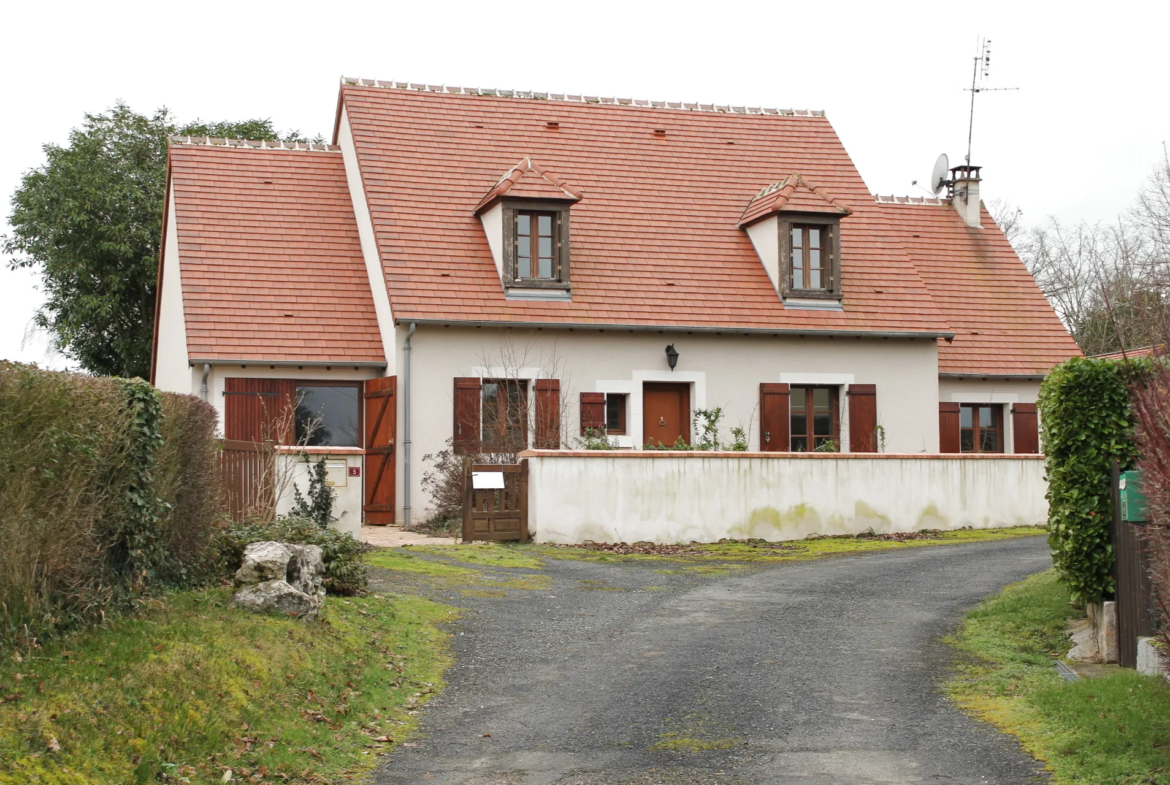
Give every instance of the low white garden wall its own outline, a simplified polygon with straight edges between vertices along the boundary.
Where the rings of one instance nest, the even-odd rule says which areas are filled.
[[[810,534],[857,534],[871,528],[878,533],[933,529],[982,528],[1043,524],[1047,517],[1043,455],[897,455],[734,453],[626,451],[527,451],[521,455],[529,460],[529,522],[536,542],[561,543],[650,541],[660,543],[715,542],[723,538],[781,540],[801,539]]]

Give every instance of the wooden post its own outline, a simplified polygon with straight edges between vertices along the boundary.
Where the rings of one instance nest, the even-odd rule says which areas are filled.
[[[520,512],[520,542],[528,542],[530,538],[529,529],[529,459],[525,458],[520,461],[520,475],[518,497]]]
[[[471,538],[473,489],[472,484],[472,460],[471,456],[464,456],[463,461],[463,510],[462,543],[468,543]]]

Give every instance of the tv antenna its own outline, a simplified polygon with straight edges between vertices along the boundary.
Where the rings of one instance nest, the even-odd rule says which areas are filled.
[[[969,120],[968,146],[965,162],[969,167],[971,163],[971,151],[973,131],[973,122],[975,99],[976,94],[983,92],[996,91],[1014,91],[1020,89],[1016,87],[996,88],[984,86],[989,78],[989,74],[991,43],[990,39],[980,38],[977,44],[977,53],[974,59],[972,82],[971,87],[965,89],[971,92]]]

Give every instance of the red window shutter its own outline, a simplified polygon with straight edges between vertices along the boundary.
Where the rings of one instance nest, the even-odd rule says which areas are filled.
[[[477,377],[457,377],[454,381],[454,424],[453,447],[457,455],[479,452],[481,412],[481,379]]]
[[[850,453],[876,453],[878,449],[877,439],[876,384],[852,384],[847,387],[849,414]]]
[[[940,453],[960,453],[960,403],[944,403],[940,402],[939,411]]]
[[[1038,418],[1036,404],[1016,403],[1012,407],[1013,452],[1019,454],[1038,454],[1040,450],[1038,430]]]
[[[364,401],[365,453],[364,504],[365,523],[373,525],[392,525],[395,517],[396,465],[394,451],[397,412],[396,377],[391,376],[367,380],[364,385],[363,397]]]
[[[536,449],[560,449],[560,385],[558,379],[536,379],[535,384],[535,422],[536,426],[535,445]]]
[[[787,383],[760,383],[760,451],[788,452],[790,448],[790,389]]]
[[[586,429],[592,429],[596,431],[604,431],[606,427],[606,397],[604,393],[582,392],[580,396],[580,420],[581,434],[585,435]]]
[[[292,380],[273,379],[236,378],[230,377],[225,379],[225,410],[224,433],[226,439],[250,442],[274,441],[284,444],[291,444],[295,439],[293,423],[287,415],[295,396],[295,384]]]

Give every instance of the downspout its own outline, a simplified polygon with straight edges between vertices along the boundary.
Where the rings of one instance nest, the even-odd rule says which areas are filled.
[[[411,322],[404,344],[404,459],[404,474],[403,478],[404,500],[404,527],[409,529],[411,520],[411,413],[411,340],[417,328],[417,324]]]
[[[204,363],[201,383],[200,394],[201,399],[206,403],[208,400],[208,390],[207,381],[212,367],[210,363]]]

